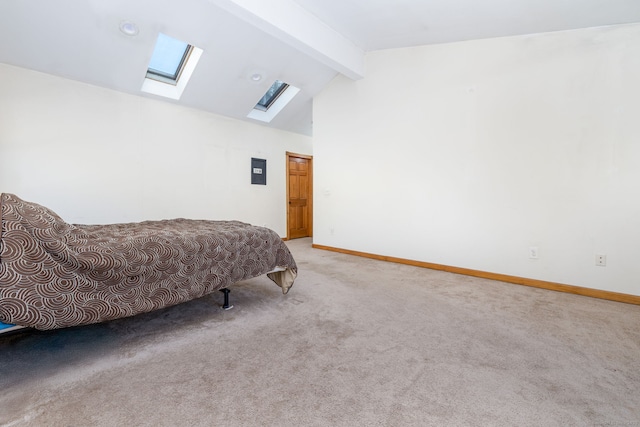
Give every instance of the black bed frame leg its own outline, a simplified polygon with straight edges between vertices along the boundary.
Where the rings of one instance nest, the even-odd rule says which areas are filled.
[[[234,305],[230,305],[229,300],[229,295],[230,291],[228,288],[224,288],[219,290],[221,291],[219,292],[223,292],[224,296],[224,302],[222,307],[224,310],[228,310],[234,307],[232,306]]]

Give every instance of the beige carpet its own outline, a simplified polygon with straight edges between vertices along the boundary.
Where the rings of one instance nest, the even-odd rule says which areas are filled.
[[[49,332],[0,336],[0,425],[14,426],[338,426],[640,426],[640,307],[360,258],[312,249],[310,238],[288,242],[301,270],[298,280],[286,297],[265,276],[243,282],[232,287],[232,311],[220,310],[221,292],[175,307],[109,323]]]

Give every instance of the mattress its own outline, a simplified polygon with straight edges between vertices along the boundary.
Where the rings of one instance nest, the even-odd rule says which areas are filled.
[[[23,200],[12,194],[4,193],[0,196],[2,221],[0,240],[0,322],[45,330],[99,322],[133,315],[181,303],[229,286],[239,281],[265,274],[287,293],[297,274],[297,266],[290,252],[278,234],[268,228],[255,226],[238,221],[222,221],[178,219],[121,224],[95,225],[68,224],[48,208]]]

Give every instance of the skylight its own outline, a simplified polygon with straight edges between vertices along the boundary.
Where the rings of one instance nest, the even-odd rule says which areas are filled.
[[[264,95],[259,101],[254,108],[263,111],[267,111],[280,95],[286,90],[289,85],[281,80],[276,80],[267,91]]]
[[[141,90],[148,93],[169,98],[179,100],[188,82],[191,77],[202,54],[203,50],[180,40],[175,39],[159,32],[155,46],[145,77]]]
[[[266,92],[246,117],[268,123],[272,121],[297,94],[301,90],[298,88],[288,84],[280,80],[276,80]]]
[[[192,46],[185,42],[173,38],[161,33],[159,33],[152,57],[147,72],[147,77],[156,80],[171,84],[176,84],[192,49]]]

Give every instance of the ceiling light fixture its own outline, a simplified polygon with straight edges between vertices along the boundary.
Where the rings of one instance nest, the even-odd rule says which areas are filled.
[[[137,25],[135,23],[128,21],[122,21],[119,27],[121,32],[126,35],[129,36],[135,36],[139,33],[139,29]]]
[[[264,69],[256,67],[245,71],[244,77],[252,84],[262,86],[261,82],[265,79],[268,74]]]

